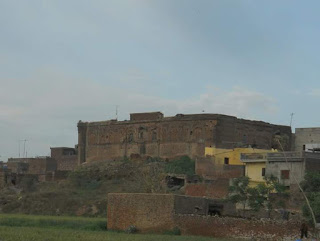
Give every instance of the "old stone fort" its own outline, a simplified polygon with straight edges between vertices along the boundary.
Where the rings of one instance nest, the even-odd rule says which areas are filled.
[[[150,112],[148,113],[136,113],[130,114],[130,120],[126,121],[121,121],[113,120],[94,122],[78,122],[78,164],[89,162],[106,160],[115,160],[127,157],[159,157],[165,159],[170,159],[180,156],[187,155],[193,158],[201,157],[205,157],[205,148],[210,147],[230,149],[238,147],[250,146],[259,149],[265,149],[278,148],[275,137],[285,137],[286,142],[285,150],[290,150],[292,138],[291,127],[279,125],[274,125],[266,122],[241,119],[231,116],[216,114],[180,114],[170,117],[166,117],[160,112]]]

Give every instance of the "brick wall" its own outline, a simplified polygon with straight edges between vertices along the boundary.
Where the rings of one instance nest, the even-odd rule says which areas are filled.
[[[130,120],[133,121],[152,120],[158,120],[163,118],[163,114],[160,112],[148,112],[150,113],[146,112],[148,113],[134,113],[130,114]]]
[[[291,139],[291,127],[274,125],[268,123],[238,119],[236,117],[212,114],[188,115],[177,115],[173,117],[169,117],[154,119],[155,117],[145,120],[148,113],[143,113],[140,120],[139,114],[134,114],[138,118],[134,118],[130,121],[118,121],[114,120],[98,122],[78,122],[78,133],[79,163],[86,162],[120,159],[125,156],[129,157],[133,154],[145,155],[153,157],[167,158],[171,159],[177,156],[187,155],[193,158],[205,156],[205,147],[215,146],[221,148],[233,148],[236,143],[253,144],[262,149],[270,149],[275,131],[280,131]]]
[[[292,240],[299,235],[300,222],[294,221],[253,220],[230,217],[235,213],[235,206],[218,200],[191,197],[178,195],[160,194],[117,194],[113,193],[108,195],[108,217],[107,224],[109,230],[126,230],[129,226],[133,225],[137,228],[139,232],[160,232],[171,230],[176,227],[180,229],[184,235],[195,235],[228,238],[262,238],[265,240],[281,240],[280,238],[286,237]],[[207,216],[208,208],[212,205],[221,206],[221,204],[225,204],[222,214],[229,217],[223,217]]]
[[[78,165],[78,160],[77,151],[75,148],[59,147],[54,147],[56,148],[51,148],[51,157],[55,159],[57,162],[57,170],[62,171],[73,171]]]
[[[285,221],[263,220],[252,220],[236,218],[226,217],[199,216],[195,215],[175,215],[175,221],[177,228],[178,226],[184,235],[195,235],[228,238],[253,238],[256,240],[262,239],[263,240],[270,240],[274,241],[279,240],[283,240],[283,238],[287,238],[287,240],[296,240],[300,233],[300,223],[295,221]]]
[[[152,194],[154,195],[146,194],[108,194],[108,207],[107,216],[108,220],[107,224],[109,230],[126,230],[132,224],[142,231],[157,231],[159,232],[172,229],[174,226],[173,218],[174,204],[174,195]]]
[[[189,196],[207,197],[212,198],[226,198],[228,194],[229,183],[229,179],[218,179],[216,180],[215,180],[210,183],[187,183],[185,187],[185,194]]]
[[[195,166],[195,170],[196,174],[203,177],[207,179],[232,178],[237,178],[243,176],[244,176],[245,171],[245,166],[243,165],[227,165],[215,164],[211,157],[209,158],[197,158]]]
[[[5,187],[6,183],[7,185],[6,180],[6,172],[2,169],[0,167],[0,189],[4,187]]]

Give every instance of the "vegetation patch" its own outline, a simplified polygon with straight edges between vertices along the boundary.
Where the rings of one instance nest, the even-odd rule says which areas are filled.
[[[101,231],[106,230],[106,226],[107,224],[106,219],[98,218],[93,218],[71,217],[63,217],[45,216],[23,215],[0,215],[0,226],[19,227],[31,227],[48,228],[69,229],[82,230]]]

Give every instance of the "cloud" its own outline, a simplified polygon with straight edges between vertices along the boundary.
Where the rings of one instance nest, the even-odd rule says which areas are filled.
[[[272,98],[258,92],[240,87],[233,87],[229,90],[224,90],[208,87],[205,92],[199,95],[189,96],[186,92],[186,97],[182,99],[167,98],[160,96],[145,95],[148,85],[143,89],[126,88],[125,84],[114,87],[88,79],[79,79],[63,74],[58,73],[58,71],[43,70],[38,72],[31,77],[23,80],[0,80],[3,86],[0,91],[0,126],[3,132],[0,138],[0,155],[7,157],[18,155],[18,139],[28,139],[28,147],[29,155],[48,155],[50,146],[71,146],[77,143],[77,124],[78,120],[87,121],[97,121],[115,118],[115,106],[119,105],[119,119],[128,119],[130,113],[136,112],[161,111],[167,116],[179,113],[221,113],[245,118],[258,119],[262,116],[271,115],[277,113],[276,101]],[[146,79],[144,73],[134,69],[131,80],[137,82],[141,81],[146,85]]]

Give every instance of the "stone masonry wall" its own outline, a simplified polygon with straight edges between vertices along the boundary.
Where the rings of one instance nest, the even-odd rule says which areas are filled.
[[[75,148],[57,147],[53,148],[51,148],[51,157],[55,159],[57,162],[57,170],[60,171],[73,171],[78,165],[78,159],[77,152]]]
[[[108,220],[107,224],[109,230],[126,230],[129,226],[133,225],[142,231],[157,231],[159,232],[172,229],[174,226],[173,218],[174,204],[174,196],[170,195],[154,194],[155,195],[145,194],[122,194],[118,193],[116,194],[108,194],[108,207],[107,216]]]
[[[78,159],[77,155],[72,155],[74,156],[64,156],[60,157],[57,161],[57,170],[62,171],[73,171],[78,165]]]
[[[255,238],[255,240],[270,240],[274,241],[289,238],[285,240],[295,240],[299,234],[300,223],[296,221],[279,221],[263,219],[261,220],[256,220],[230,217],[234,212],[233,207],[227,205],[223,208],[228,208],[221,214],[229,217],[225,217],[208,216],[208,205],[213,204],[226,204],[217,200],[165,194],[137,194],[113,193],[108,195],[107,229],[112,230],[125,230],[132,225],[136,227],[140,233],[153,232],[160,233],[177,228],[181,230],[183,235],[195,235],[226,238]]]
[[[120,159],[126,156],[137,155],[166,158],[171,159],[177,156],[187,155],[193,158],[200,157],[204,157],[206,147],[232,148],[240,143],[242,145],[256,145],[257,148],[268,149],[272,147],[273,136],[277,132],[287,135],[291,140],[291,127],[274,125],[268,123],[238,119],[236,117],[213,114],[185,115],[179,114],[173,117],[169,117],[161,118],[156,116],[154,120],[142,120],[147,113],[143,113],[142,119],[134,118],[130,121],[118,121],[114,120],[98,122],[78,122],[78,133],[79,163],[95,161]]]
[[[57,164],[55,159],[48,157],[41,157],[37,158],[9,158],[7,164],[9,169],[14,173],[20,173],[38,175],[43,175],[47,173],[45,172],[51,171],[55,171],[57,167]]]
[[[296,240],[300,234],[300,223],[295,221],[285,221],[263,220],[251,220],[238,218],[224,217],[201,216],[193,215],[175,215],[175,224],[181,231],[183,235],[195,235],[226,238],[254,238],[254,240],[268,240],[272,241],[283,240]]]

